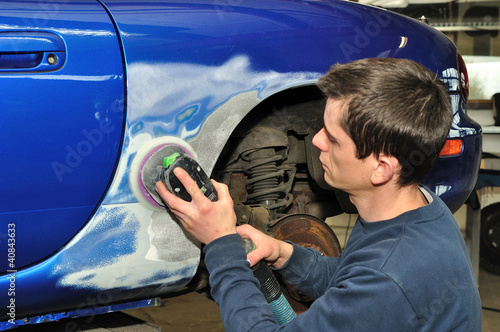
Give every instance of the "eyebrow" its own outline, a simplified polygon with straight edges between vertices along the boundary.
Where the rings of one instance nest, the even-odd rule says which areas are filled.
[[[324,122],[323,120],[323,127],[325,130],[325,131],[328,135],[329,136],[335,140],[336,142],[337,140],[337,139],[327,128],[325,123]]]

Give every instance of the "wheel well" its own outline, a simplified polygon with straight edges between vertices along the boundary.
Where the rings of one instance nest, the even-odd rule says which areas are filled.
[[[323,176],[323,170],[319,161],[319,150],[312,145],[312,138],[323,125],[323,115],[325,99],[317,87],[313,85],[288,89],[265,99],[249,112],[235,129],[226,144],[214,168],[214,176],[228,185],[236,204],[247,206],[263,205],[270,213],[270,221],[292,213],[310,214],[322,219],[342,213],[343,210],[335,194],[325,182]]]

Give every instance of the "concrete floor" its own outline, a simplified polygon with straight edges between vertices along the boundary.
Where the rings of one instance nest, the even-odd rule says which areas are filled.
[[[168,299],[163,299],[160,307],[154,307],[130,310],[125,312],[126,313],[151,323],[160,327],[163,332],[175,331],[190,332],[213,332],[224,331],[220,318],[218,308],[215,303],[203,296],[197,293],[190,293],[190,294]],[[479,287],[483,308],[489,308],[494,310],[483,309],[483,325],[482,332],[500,332],[500,276],[491,274],[481,269],[479,273]]]
[[[160,327],[162,332],[223,332],[224,330],[220,317],[218,306],[211,300],[202,295],[195,292],[173,298],[161,299],[161,307],[153,307],[123,311],[126,313]]]

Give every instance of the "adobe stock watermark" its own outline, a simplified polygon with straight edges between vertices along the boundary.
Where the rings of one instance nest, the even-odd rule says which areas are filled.
[[[235,10],[231,7],[239,5],[244,2],[242,1],[244,0],[215,0],[213,3],[215,6],[217,10],[217,14],[221,22],[222,21],[224,20],[224,15],[226,12],[230,12]]]
[[[96,297],[91,296],[87,297],[84,301],[79,304],[75,311],[85,310],[86,309],[90,312],[113,302],[113,299],[120,291],[116,289],[112,289],[108,290],[99,291],[95,296]],[[72,319],[65,324],[64,329],[65,332],[83,331],[83,329],[79,325],[80,321]],[[92,323],[96,318],[98,314],[92,313],[87,316],[81,316],[83,324],[87,325]],[[87,330],[87,328],[84,329]]]
[[[120,295],[123,295],[123,289],[116,286],[116,281],[129,273],[126,267],[121,267],[111,271],[108,284],[104,287],[105,289],[98,291],[98,292],[83,299],[75,309],[75,312],[86,311],[86,313],[79,316],[82,320],[69,319],[64,326],[64,332],[87,331],[90,324],[96,320],[96,317],[104,312],[98,310],[108,306],[109,306],[113,303],[122,301],[125,299]],[[137,290],[132,293],[129,293],[130,297],[136,297],[142,290]],[[112,308],[107,308],[105,311]],[[109,313],[113,311],[108,311]]]
[[[398,160],[402,167],[401,174],[403,177],[407,177],[414,173],[420,166],[426,162],[428,158],[436,154],[438,152],[432,148],[426,147],[420,144],[418,144],[417,148],[411,151],[407,158],[407,159],[401,156],[398,156]]]
[[[112,121],[105,119],[99,119],[99,124],[97,128],[87,129],[83,129],[81,132],[82,139],[75,145],[66,145],[65,148],[66,154],[63,161],[54,161],[50,164],[59,182],[64,181],[64,175],[70,173],[84,162],[85,158],[91,155],[95,150],[98,147],[105,141],[106,136],[116,130],[117,126]],[[110,107],[111,112],[123,112],[123,99],[117,99],[115,102],[111,108]],[[121,122],[118,128],[121,129]]]
[[[9,300],[7,307],[7,316],[9,317],[8,322],[11,324],[15,324],[16,316],[16,275],[17,271],[16,266],[16,223],[8,223],[7,226],[7,234],[8,238],[7,242],[8,246],[7,253],[7,264],[8,268],[7,272],[8,274],[7,278],[9,281],[9,288],[7,289],[7,293]]]
[[[358,58],[355,55],[361,54],[362,50],[363,49],[369,46],[373,38],[375,38],[380,35],[382,28],[389,26],[391,19],[391,14],[383,11],[378,12],[374,12],[370,14],[373,18],[373,20],[368,20],[362,29],[356,25],[354,28],[355,34],[352,43],[348,43],[344,41],[340,43],[339,47],[348,62],[350,62]]]
[[[408,322],[413,326],[424,326],[427,322],[432,320],[441,314],[454,302],[468,289],[467,283],[461,283],[459,277],[452,280],[449,279],[445,280],[442,288],[439,294],[423,307],[416,308],[416,312],[409,317]]]
[[[73,147],[67,144],[65,148],[67,153],[65,159],[65,163],[54,161],[51,165],[54,172],[57,177],[59,182],[63,182],[63,175],[66,173],[70,173],[83,162],[84,158],[92,154],[95,148],[99,146],[103,141],[104,137],[115,130],[115,126],[109,121],[99,121],[99,127],[89,130],[84,129],[80,132],[85,138],[81,140]]]
[[[39,28],[47,26],[49,21],[54,18],[60,13],[61,9],[61,5],[67,4],[69,1],[60,1],[56,0],[54,1],[39,1],[36,3],[38,7],[37,10],[33,11],[31,16],[23,18],[23,23],[29,26],[35,26]]]
[[[234,327],[236,331],[243,331],[258,330],[258,324],[267,320],[267,321],[275,319],[271,311],[268,306],[257,306],[247,310],[244,315],[238,315],[236,319],[232,322],[236,325]]]

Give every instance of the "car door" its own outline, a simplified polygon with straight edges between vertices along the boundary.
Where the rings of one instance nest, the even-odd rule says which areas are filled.
[[[49,256],[70,240],[89,218],[99,204],[112,178],[121,145],[124,117],[124,73],[120,44],[111,20],[104,8],[96,1],[62,2],[18,1],[0,1],[0,152],[0,251],[5,259],[0,260],[0,271],[16,270]],[[15,255],[5,256],[15,251]]]

